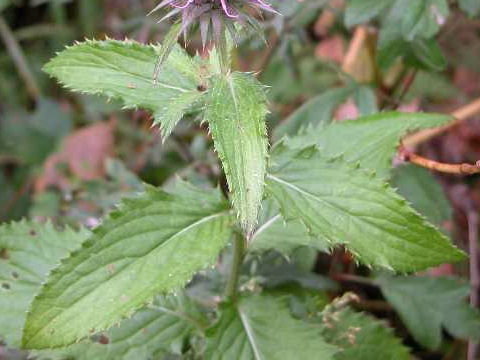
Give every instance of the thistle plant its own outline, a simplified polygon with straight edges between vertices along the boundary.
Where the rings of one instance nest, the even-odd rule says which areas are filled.
[[[159,70],[171,51],[173,44],[176,43],[182,32],[187,39],[187,33],[190,28],[199,25],[202,42],[204,49],[208,42],[213,42],[219,56],[220,64],[225,72],[228,65],[228,53],[225,33],[227,30],[233,42],[237,42],[238,24],[245,30],[255,31],[260,35],[262,30],[260,25],[256,19],[251,13],[253,10],[257,15],[261,15],[261,11],[278,14],[268,3],[262,0],[163,0],[149,13],[152,14],[159,11],[167,11],[167,14],[162,17],[159,22],[165,21],[171,18],[177,19],[176,24],[167,36],[160,53],[154,73],[154,84],[156,84]]]
[[[168,12],[160,21],[175,17],[181,17],[182,30],[186,31],[188,28],[196,23],[200,24],[203,45],[208,41],[211,26],[212,27],[214,40],[220,38],[223,25],[227,27],[231,33],[232,37],[235,37],[234,23],[238,22],[244,25],[252,25],[256,22],[255,18],[250,15],[249,10],[264,11],[272,13],[278,13],[267,2],[260,0],[164,0],[152,10],[152,13],[167,8]]]
[[[90,40],[68,47],[45,66],[44,70],[71,91],[102,95],[122,101],[125,109],[148,109],[166,142],[180,120],[208,125],[207,141],[211,139],[229,189],[221,189],[222,176],[201,188],[179,178],[174,185],[164,189],[146,185],[139,195],[124,200],[96,229],[75,232],[24,222],[0,227],[0,249],[8,251],[17,277],[30,279],[20,291],[29,294],[19,329],[9,335],[9,345],[31,350],[41,357],[86,359],[160,358],[159,354],[174,353],[184,359],[274,360],[307,359],[410,359],[409,351],[385,324],[348,307],[357,296],[347,295],[328,305],[317,294],[338,291],[337,287],[312,274],[317,282],[299,280],[288,261],[299,248],[330,253],[334,248],[343,247],[357,263],[385,272],[368,282],[394,298],[404,283],[392,273],[410,273],[448,262],[462,261],[467,256],[421,215],[389,184],[392,162],[402,137],[411,131],[441,126],[452,120],[450,116],[436,114],[384,112],[341,123],[322,123],[317,119],[303,124],[304,108],[267,134],[268,93],[253,73],[232,71],[227,35],[234,39],[239,26],[261,31],[260,15],[280,16],[267,0],[162,0],[152,12],[164,12],[161,21],[176,21],[162,44],[143,45],[134,41]],[[453,303],[461,309],[462,318],[480,316],[463,302],[464,286],[448,279],[439,288],[454,295],[438,307],[438,315],[454,334],[460,333],[445,315]],[[220,58],[191,56],[177,43],[180,35],[198,26],[204,46],[211,41]],[[271,289],[264,266],[279,267],[289,286]],[[40,259],[43,272],[37,274],[16,252]],[[350,84],[343,89],[347,98],[357,96],[363,85]],[[310,110],[316,116],[332,109]],[[378,356],[370,350],[373,343],[379,346]],[[52,250],[43,253],[41,240]],[[276,254],[273,262],[264,254]],[[463,332],[462,337],[478,336]],[[439,289],[432,284],[432,294]]]

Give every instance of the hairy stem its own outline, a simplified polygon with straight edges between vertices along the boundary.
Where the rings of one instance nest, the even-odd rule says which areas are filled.
[[[238,291],[238,284],[240,269],[244,256],[246,245],[246,240],[243,235],[237,234],[234,238],[234,250],[231,268],[225,292],[227,297],[235,299]]]

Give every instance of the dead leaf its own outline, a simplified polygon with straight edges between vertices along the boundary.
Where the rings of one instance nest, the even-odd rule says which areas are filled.
[[[321,41],[317,46],[315,50],[315,55],[319,58],[329,61],[332,61],[338,64],[342,64],[345,54],[345,43],[343,38],[339,34],[325,39]]]
[[[351,99],[348,100],[343,104],[339,106],[334,115],[335,120],[340,121],[350,120],[355,119],[360,116],[360,112],[354,101]]]
[[[35,192],[41,192],[50,186],[54,186],[63,190],[70,189],[71,185],[67,175],[61,169],[62,165],[67,167],[70,173],[81,180],[86,181],[102,178],[105,176],[104,161],[113,154],[114,146],[114,131],[116,122],[113,118],[111,121],[100,123],[85,127],[74,132],[63,140],[62,150],[52,155],[45,161],[43,174],[37,178],[35,185]]]

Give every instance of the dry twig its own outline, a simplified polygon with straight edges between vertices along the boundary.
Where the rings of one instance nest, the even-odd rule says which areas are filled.
[[[413,151],[407,150],[404,146],[400,146],[398,153],[400,160],[404,161],[435,171],[443,173],[453,174],[460,175],[471,175],[480,173],[480,160],[475,164],[461,163],[463,164],[452,164],[439,162],[425,158],[412,152]]]
[[[458,125],[471,117],[476,115],[480,113],[480,97],[478,99],[464,106],[452,113],[452,115],[455,119],[455,120],[443,126],[435,128],[427,129],[418,132],[408,136],[403,140],[403,144],[407,147],[412,148],[434,137],[439,135],[452,128]]]

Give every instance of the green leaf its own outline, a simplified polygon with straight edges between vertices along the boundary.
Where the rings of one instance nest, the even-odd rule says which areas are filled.
[[[362,116],[371,115],[377,113],[378,111],[377,97],[374,91],[370,87],[366,86],[359,86],[355,91],[353,95],[354,97],[355,103],[358,107]]]
[[[222,309],[218,323],[207,332],[207,343],[206,358],[210,360],[226,359],[231,360],[259,360],[280,359],[285,360],[310,359],[319,359],[326,360],[333,359],[336,348],[325,343],[320,334],[320,327],[297,320],[291,316],[286,302],[271,296],[258,296],[243,297],[235,304],[226,304]]]
[[[441,344],[442,336],[442,325],[455,337],[466,339],[470,338],[477,342],[480,338],[480,311],[469,306],[465,299],[469,296],[470,286],[459,279],[452,278],[415,277],[382,277],[377,280],[385,297],[395,308],[405,324],[417,342],[430,349],[438,349]]]
[[[196,304],[185,295],[177,296],[157,297],[152,304],[136,313],[133,318],[125,320],[120,326],[113,328],[106,333],[92,337],[95,342],[82,342],[63,349],[36,351],[32,354],[41,359],[63,359],[86,360],[94,359],[107,360],[139,360],[157,358],[159,353],[169,353],[180,354],[184,344],[194,332],[203,329],[205,321]]]
[[[418,37],[421,37],[427,39],[431,38],[437,34],[441,26],[445,23],[449,13],[449,7],[446,0],[422,0],[413,2],[410,0],[397,0],[395,5],[391,10],[391,12],[396,12],[395,17],[399,16],[401,13],[401,29],[404,39],[411,41]]]
[[[403,58],[407,64],[415,67],[426,68],[436,71],[440,71],[444,69],[446,65],[446,61],[434,37],[448,17],[449,11],[447,4],[445,0],[419,0],[412,3],[408,0],[396,0],[395,4],[390,10],[387,15],[382,18],[382,26],[378,42],[378,61],[381,68],[387,70],[394,62],[399,57]]]
[[[260,215],[260,222],[249,243],[248,250],[254,252],[264,252],[273,249],[285,255],[290,255],[296,249],[301,246],[308,246],[324,252],[328,251],[329,247],[328,242],[322,241],[308,233],[307,227],[299,220],[295,220],[285,221],[276,205],[272,199],[267,199],[262,205],[262,209]]]
[[[108,40],[104,41],[88,41],[74,45],[61,52],[44,67],[45,71],[57,79],[67,88],[87,94],[100,94],[123,101],[125,108],[144,108],[153,112],[156,124],[160,123],[162,134],[166,137],[187,109],[201,97],[203,93],[197,90],[197,86],[203,82],[201,67],[199,63],[178,46],[173,47],[168,57],[161,66],[156,86],[153,85],[153,76],[159,47],[143,45],[133,41],[123,41]]]
[[[394,335],[393,330],[380,321],[363,313],[356,312],[349,308],[337,310],[327,305],[327,309],[322,314],[324,322],[324,329],[323,334],[327,342],[344,349],[336,355],[334,359],[343,360],[383,360],[387,359],[392,360],[407,360],[411,359],[408,348],[402,345],[401,340]]]
[[[399,194],[411,202],[412,206],[434,224],[438,226],[451,219],[452,215],[452,210],[449,202],[441,186],[433,175],[426,169],[413,165],[406,165],[394,169],[393,183],[398,189]]]
[[[163,110],[164,111],[156,112],[155,115],[156,121],[161,124],[161,131],[163,139],[166,139],[171,134],[175,127],[178,123],[183,117],[187,109],[189,109],[190,105],[196,103],[201,95],[201,93],[197,91],[193,92],[189,92],[180,94],[176,97],[172,99],[169,103]]]
[[[427,128],[440,126],[452,120],[450,116],[446,115],[417,113],[413,114],[390,112],[363,117],[355,120],[333,123],[326,128],[286,140],[288,147],[298,149],[311,145],[317,145],[325,157],[335,157],[341,155],[348,161],[360,163],[362,167],[375,170],[380,178],[387,178],[392,167],[392,162],[402,137],[411,132]]]
[[[391,6],[395,0],[384,0],[380,1],[376,0],[351,0],[348,4],[345,14],[345,23],[347,27],[352,27],[369,21],[381,14],[382,12],[391,7]]]
[[[342,244],[362,262],[368,265],[376,266],[403,272],[420,270],[447,262],[459,261],[465,258],[464,253],[454,247],[445,236],[428,223],[385,183],[364,171],[339,159],[327,160],[315,147],[295,151],[279,146],[272,156],[270,169],[267,178],[267,193],[274,197],[286,219],[299,219],[310,229],[313,234],[333,245]]]
[[[480,13],[480,2],[477,0],[459,0],[459,5],[462,10],[468,13],[469,16],[472,17],[478,16]]]
[[[23,347],[30,349],[54,348],[68,345],[87,336],[93,331],[102,331],[119,322],[123,317],[127,317],[159,293],[176,291],[186,284],[197,271],[214,263],[216,256],[230,239],[232,218],[228,205],[219,192],[196,188],[188,184],[180,183],[174,193],[166,193],[160,190],[149,189],[140,198],[124,200],[120,209],[112,213],[84,244],[80,250],[74,253],[52,272],[39,294],[32,303],[23,335]]]
[[[10,4],[10,0],[0,0],[0,12],[7,8]]]
[[[69,133],[72,127],[72,116],[61,107],[59,103],[46,98],[41,98],[37,103],[37,108],[32,114],[16,113],[8,113],[3,116],[0,125],[0,154],[5,154],[20,158],[26,164],[31,165],[35,165],[43,163],[48,156],[55,150],[59,144],[61,139]]]
[[[250,233],[257,221],[258,211],[263,195],[268,141],[266,135],[265,116],[267,112],[265,95],[261,86],[251,74],[233,73],[224,76],[220,76],[213,80],[213,87],[210,92],[205,112],[205,119],[208,123],[213,137],[216,149],[222,162],[232,196],[232,201],[244,230]]]
[[[355,86],[350,86],[348,87],[344,87],[331,89],[315,97],[304,104],[294,112],[281,124],[275,128],[272,136],[274,141],[278,141],[285,136],[294,136],[303,128],[309,126],[318,127],[327,124],[332,120],[334,110],[341,104],[347,100],[355,90]]]
[[[168,57],[174,48],[177,42],[182,30],[182,24],[178,22],[176,24],[172,25],[169,31],[165,36],[162,44],[158,52],[158,57],[157,61],[155,65],[153,77],[154,85],[157,86],[158,82],[158,76],[160,72]]]
[[[24,221],[0,226],[0,322],[0,339],[6,342],[9,347],[19,347],[21,343],[21,334],[24,324],[27,310],[31,301],[40,288],[48,273],[62,258],[68,255],[70,251],[78,248],[84,239],[88,237],[88,231],[75,232],[68,228],[62,231],[56,230],[50,222],[44,225],[33,222]]]
[[[339,288],[336,282],[325,276],[312,272],[313,265],[307,269],[300,268],[300,264],[296,263],[292,255],[288,261],[283,255],[277,253],[271,252],[262,257],[258,264],[255,264],[255,270],[252,275],[257,279],[259,284],[265,289],[281,291],[285,289],[288,295],[293,295],[294,289],[301,288],[301,290],[317,292],[324,291],[338,291]]]
[[[410,45],[411,51],[415,57],[422,65],[428,69],[439,72],[445,69],[447,65],[447,61],[444,56],[440,47],[437,42],[433,39],[420,39],[413,41]],[[413,61],[412,65],[417,65]]]
[[[349,27],[367,22],[377,17],[381,16],[382,24],[383,28],[395,28],[400,31],[405,40],[410,41],[418,37],[427,38],[431,38],[437,34],[449,15],[449,7],[446,0],[418,0],[413,2],[410,0],[384,0],[380,1],[370,0],[351,0],[348,5],[345,15],[345,23]]]
[[[3,325],[0,329],[0,338],[11,348],[19,347],[21,343],[21,333],[29,305],[45,280],[49,271],[56,266],[60,259],[68,255],[70,251],[77,249],[89,234],[86,230],[75,232],[69,229],[59,231],[49,223],[44,225],[32,222],[23,221],[18,223],[7,224],[0,226],[0,321]],[[151,306],[140,311],[131,319],[124,321],[119,328],[114,328],[102,337],[102,341],[108,340],[108,345],[103,345],[96,342],[84,342],[61,350],[36,352],[34,357],[53,359],[103,359],[144,359],[160,350],[173,351],[181,346],[186,336],[203,324],[203,319],[195,304],[184,296],[156,298]]]

